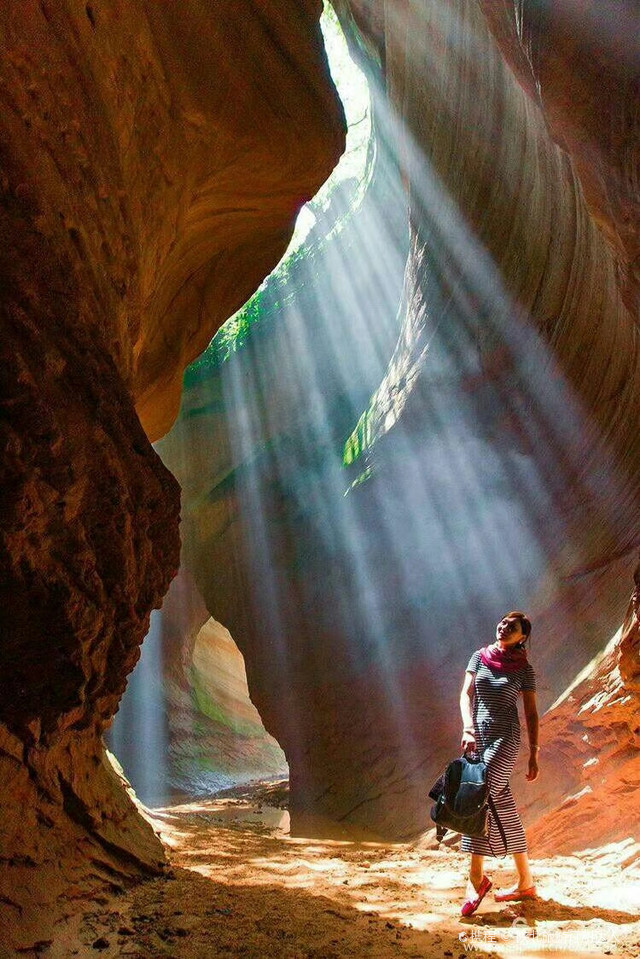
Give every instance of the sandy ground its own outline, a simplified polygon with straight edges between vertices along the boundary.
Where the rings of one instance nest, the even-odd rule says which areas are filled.
[[[532,861],[540,899],[524,904],[496,904],[492,889],[473,918],[460,919],[460,907],[465,895],[467,857],[452,847],[436,847],[431,834],[416,844],[386,844],[290,838],[287,812],[265,803],[278,801],[278,790],[263,789],[154,811],[151,816],[170,852],[172,867],[168,877],[150,880],[114,898],[97,901],[82,917],[72,920],[42,955],[54,959],[72,956],[130,957],[137,959],[208,959],[219,956],[252,959],[341,959],[345,957],[368,957],[372,959],[483,956],[585,959],[604,955],[640,956],[640,848],[632,840],[572,856]],[[496,889],[510,885],[515,875],[507,858],[488,870]]]

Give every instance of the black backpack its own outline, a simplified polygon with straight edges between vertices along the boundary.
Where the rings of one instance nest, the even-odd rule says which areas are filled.
[[[499,829],[506,853],[507,846],[506,837],[489,791],[488,767],[476,753],[469,756],[464,755],[452,761],[430,790],[429,795],[435,802],[431,809],[431,819],[436,823],[438,842],[442,839],[448,829],[468,836],[489,838],[489,813],[494,818]]]

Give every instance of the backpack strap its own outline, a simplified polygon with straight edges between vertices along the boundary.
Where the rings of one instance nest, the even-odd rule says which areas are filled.
[[[490,811],[492,816],[495,820],[499,830],[504,847],[504,856],[507,852],[507,839],[494,802],[490,793],[489,792],[487,798]],[[493,856],[497,855],[496,854],[493,849],[490,838],[488,836],[488,842]]]

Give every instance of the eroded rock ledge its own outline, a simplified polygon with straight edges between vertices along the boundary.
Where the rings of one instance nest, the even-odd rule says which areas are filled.
[[[2,56],[0,67],[0,231],[3,491],[1,580],[0,739],[0,901],[6,948],[48,938],[46,916],[103,881],[119,883],[142,869],[156,869],[163,856],[160,844],[132,805],[105,759],[100,736],[115,710],[149,623],[149,611],[160,604],[179,563],[179,488],[149,444],[169,427],[178,405],[183,369],[278,260],[288,241],[297,211],[326,178],[344,146],[343,114],[330,80],[319,29],[320,3],[312,0],[284,6],[276,0],[258,0],[249,6],[226,0],[213,11],[199,4],[30,2],[1,10]]]
[[[594,846],[605,840],[609,842],[632,841],[621,867],[625,867],[640,858],[640,566],[635,573],[636,586],[620,632],[596,660],[586,676],[574,684],[544,718],[541,725],[545,772],[544,780],[537,785],[535,798],[527,803],[528,817],[535,822],[528,836],[537,854],[570,853],[576,849]]]

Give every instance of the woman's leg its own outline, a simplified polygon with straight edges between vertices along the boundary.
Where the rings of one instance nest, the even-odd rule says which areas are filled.
[[[484,875],[484,856],[472,852],[470,865],[469,878],[476,891],[479,889]]]
[[[485,761],[488,765],[491,794],[494,805],[490,819],[491,825],[490,836],[492,853],[497,856],[508,852],[515,856],[526,855],[527,847],[526,837],[521,819],[519,815],[509,782],[517,759],[519,742],[506,737],[498,739],[488,747],[485,753]],[[498,819],[506,837],[506,845],[498,825]],[[528,866],[523,862],[523,871],[527,872]]]
[[[513,854],[514,863],[518,873],[518,890],[528,889],[534,885],[527,852],[522,852]]]
[[[463,917],[467,917],[471,915],[476,911],[486,894],[492,887],[491,883],[487,878],[483,886],[483,868],[484,856],[480,854],[472,853],[471,860],[469,878],[466,891],[466,899],[462,907],[461,913]]]
[[[507,901],[513,899],[535,897],[536,893],[533,878],[531,872],[527,852],[523,852],[513,854],[514,861],[518,874],[518,881],[514,886],[495,894],[496,901]],[[528,892],[528,896],[521,896],[524,892]]]

